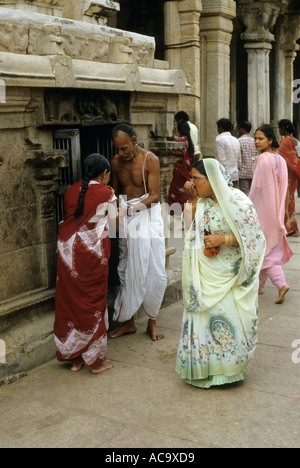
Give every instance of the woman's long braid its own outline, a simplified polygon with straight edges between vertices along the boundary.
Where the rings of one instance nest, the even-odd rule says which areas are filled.
[[[88,190],[90,181],[96,178],[105,171],[110,172],[111,168],[109,161],[102,155],[98,153],[93,153],[86,158],[84,164],[84,175],[81,189],[78,201],[78,205],[74,215],[75,218],[78,218],[82,216],[84,212],[85,201],[85,197]]]
[[[79,197],[78,201],[78,205],[74,215],[76,219],[77,218],[78,218],[83,215],[84,205],[85,196],[89,186],[90,180],[91,180],[89,176],[87,175],[83,178],[83,182]]]

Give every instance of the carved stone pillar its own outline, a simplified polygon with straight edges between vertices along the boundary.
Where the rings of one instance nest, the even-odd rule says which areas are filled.
[[[248,54],[248,119],[252,124],[254,129],[263,124],[270,122],[270,80],[269,57],[272,46],[271,44],[266,42],[256,43],[249,43],[244,44]]]
[[[202,150],[204,157],[214,157],[215,153],[215,138],[217,131],[216,121],[220,118],[225,117],[230,118],[230,47],[233,29],[233,20],[236,15],[236,3],[231,0],[227,1],[219,0],[215,1],[213,5],[211,1],[207,0],[203,0],[203,8],[200,23],[201,53],[201,121],[201,134]]]
[[[187,96],[182,97],[180,105],[182,110],[186,111],[190,116],[191,120],[199,127],[200,123],[200,81],[199,77],[200,59],[199,21],[202,9],[202,4],[201,0],[182,0],[178,1],[167,1],[165,4],[166,28],[165,26],[166,59],[170,62],[171,68],[179,68],[185,71],[191,90],[192,98]]]
[[[57,242],[56,217],[56,194],[58,189],[59,171],[59,167],[65,167],[68,163],[68,150],[52,150],[47,152],[40,150],[30,150],[25,153],[25,162],[33,168],[33,174],[36,181],[41,228],[41,261],[42,283],[45,288],[50,289],[55,287],[56,258],[55,254]]]
[[[300,37],[300,15],[293,14],[285,14],[280,20],[276,32],[277,39],[275,51],[276,55],[275,82],[274,103],[274,124],[277,125],[278,121],[284,118],[289,119],[293,122],[293,96],[294,68],[294,64],[299,48],[297,41]]]
[[[270,123],[270,71],[269,58],[272,47],[272,43],[275,39],[272,32],[280,11],[280,2],[276,1],[258,1],[240,0],[241,7],[240,11],[247,29],[241,36],[245,43],[245,47],[248,54],[248,119],[252,124],[255,129],[259,126],[265,123]]]

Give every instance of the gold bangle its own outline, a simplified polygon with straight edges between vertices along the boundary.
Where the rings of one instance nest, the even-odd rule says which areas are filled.
[[[225,246],[233,246],[235,242],[234,237],[234,235],[230,234],[229,235],[225,235]]]

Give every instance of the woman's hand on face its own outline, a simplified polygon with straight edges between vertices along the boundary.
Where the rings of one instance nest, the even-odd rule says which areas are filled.
[[[197,197],[197,193],[195,185],[193,182],[191,182],[189,181],[185,183],[184,188],[184,189],[186,193],[189,197],[190,200],[195,200],[196,202],[198,195]]]
[[[204,241],[206,249],[207,248],[220,247],[218,246],[224,245],[225,241],[225,236],[223,235],[210,235],[208,236],[204,236]]]

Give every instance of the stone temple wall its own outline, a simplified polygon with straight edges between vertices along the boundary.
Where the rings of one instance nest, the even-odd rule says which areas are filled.
[[[139,141],[147,147],[155,140],[164,140],[173,133],[173,116],[177,109],[179,97],[189,90],[184,71],[170,68],[168,62],[154,60],[155,43],[154,38],[110,27],[111,19],[120,9],[119,3],[108,0],[91,1],[87,0],[0,0],[0,85],[5,85],[5,99],[0,99],[0,231],[1,235],[0,256],[0,340],[4,341],[6,350],[5,363],[0,355],[0,383],[56,356],[53,338],[54,301],[56,274],[57,198],[62,188],[63,173],[70,167],[70,150],[54,146],[54,132],[65,130],[82,138],[74,149],[82,156],[83,148],[88,148],[88,141],[83,141],[84,135],[92,134],[97,143],[98,135],[123,120],[130,120],[138,131]]]

